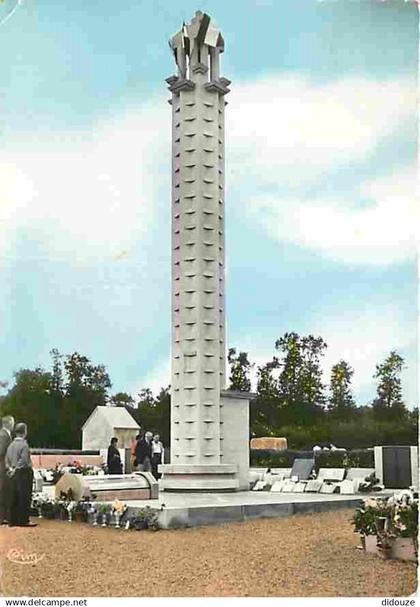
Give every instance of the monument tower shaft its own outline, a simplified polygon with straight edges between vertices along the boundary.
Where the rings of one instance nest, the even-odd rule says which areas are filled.
[[[238,469],[242,469],[241,478],[245,479],[246,444],[248,440],[247,413],[235,396],[226,393],[225,290],[225,99],[230,81],[219,76],[220,55],[224,49],[224,41],[218,29],[209,16],[198,11],[190,23],[183,26],[170,42],[177,67],[177,74],[166,79],[173,97],[169,101],[172,107],[172,249],[171,424],[171,464],[161,466],[163,477],[160,485],[166,490],[235,490],[239,488]],[[235,438],[228,440],[226,434],[241,426],[241,461],[237,463]],[[226,448],[226,442],[230,445],[231,453]]]
[[[172,313],[172,381],[171,459],[172,463],[199,464],[219,464],[221,459],[220,436],[220,391],[225,388],[225,333],[224,242],[224,111],[228,80],[219,78],[220,34],[215,30],[207,31],[207,36],[199,35],[206,21],[204,15],[197,14],[191,25],[186,27],[189,31],[190,50],[183,38],[175,50],[179,76],[168,79],[172,96]],[[214,46],[205,43],[210,38]]]

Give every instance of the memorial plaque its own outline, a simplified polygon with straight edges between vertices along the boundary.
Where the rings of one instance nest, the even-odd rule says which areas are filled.
[[[316,479],[314,480],[309,480],[306,485],[305,489],[305,493],[306,492],[318,493],[320,490],[322,486],[322,481]]]
[[[266,484],[267,483],[263,480],[258,480],[255,484],[252,489],[254,491],[262,491],[264,488]]]
[[[320,468],[317,478],[318,480],[327,481],[334,481],[339,482],[343,481],[346,473],[346,469],[324,468]]]
[[[299,480],[308,480],[313,469],[314,465],[314,459],[295,459],[292,468],[291,473],[291,477],[297,476]]]
[[[294,487],[293,490],[294,493],[302,493],[305,491],[306,483],[307,482],[297,482]]]
[[[333,494],[338,486],[338,484],[336,483],[331,483],[323,482],[320,491],[320,493],[325,494]]]
[[[355,480],[353,479],[363,480],[368,476],[375,472],[375,468],[349,468],[346,475],[346,480]]]
[[[283,483],[282,492],[293,492],[294,488],[294,487],[296,483],[290,480],[284,480]]]
[[[284,484],[285,481],[281,480],[279,480],[274,483],[271,488],[271,492],[281,492],[283,488]]]
[[[351,480],[345,480],[341,482],[337,485],[340,487],[340,493],[343,494],[355,494],[355,481]]]

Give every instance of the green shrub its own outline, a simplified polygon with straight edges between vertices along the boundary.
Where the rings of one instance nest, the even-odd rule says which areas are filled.
[[[295,450],[289,449],[279,452],[277,451],[250,449],[250,463],[251,467],[277,468],[291,468],[295,459],[304,458],[308,459],[315,458],[315,467],[317,471],[321,468],[338,468],[348,467],[374,468],[374,453],[372,449],[362,449],[349,451],[345,452],[341,451],[324,451],[314,452],[311,450]]]

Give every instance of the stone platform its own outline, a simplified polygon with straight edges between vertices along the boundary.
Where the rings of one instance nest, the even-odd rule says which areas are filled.
[[[241,522],[261,518],[272,518],[288,516],[295,514],[308,514],[350,508],[354,509],[362,505],[364,499],[371,497],[390,497],[396,490],[388,489],[383,491],[356,495],[293,493],[281,493],[246,491],[233,493],[173,493],[160,491],[158,499],[138,500],[124,500],[128,507],[128,517],[140,508],[148,507],[156,511],[161,528],[168,529],[183,528],[209,525],[232,522]],[[45,486],[43,491],[53,497],[54,491],[54,486]]]
[[[294,494],[244,491],[244,492],[218,494],[214,493],[174,493],[160,492],[158,500],[142,501],[134,500],[126,503],[133,514],[136,509],[148,506],[157,511],[160,526],[165,529],[201,526],[231,522],[238,522],[261,518],[271,518],[289,516],[295,514],[307,514],[349,508],[356,508],[362,504],[362,500],[370,496],[390,496],[393,491],[384,491],[380,493],[351,495]]]

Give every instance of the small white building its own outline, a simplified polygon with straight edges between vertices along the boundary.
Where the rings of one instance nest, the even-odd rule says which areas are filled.
[[[118,438],[118,447],[121,449],[129,449],[135,436],[139,433],[140,427],[127,410],[123,407],[101,406],[97,406],[82,427],[82,450],[98,450],[107,449],[110,443],[112,436]]]

